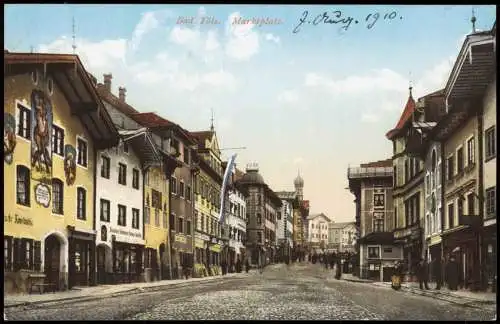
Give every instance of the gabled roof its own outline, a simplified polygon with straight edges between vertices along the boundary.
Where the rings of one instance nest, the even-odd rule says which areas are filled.
[[[73,115],[78,116],[82,123],[87,129],[95,141],[95,144],[98,149],[102,149],[115,146],[118,142],[119,134],[102,102],[88,73],[77,55],[67,54],[31,53],[17,53],[9,52],[4,50],[4,77],[10,75],[32,71],[34,65],[44,71],[41,73],[50,73],[57,87],[68,102]]]
[[[187,140],[193,144],[197,141],[190,135],[190,133],[179,125],[164,118],[153,112],[148,112],[146,113],[139,113],[131,114],[130,117],[140,124],[154,131],[155,129],[162,128],[172,129],[175,130]]]
[[[329,217],[328,217],[323,213],[319,213],[317,214],[312,214],[308,216],[307,215],[307,220],[312,220],[319,217],[323,217],[329,222],[331,221]]]
[[[411,117],[415,110],[416,106],[416,104],[411,92],[411,87],[410,89],[410,93],[406,104],[399,120],[394,128],[388,132],[387,132],[386,136],[388,139],[392,139],[405,125],[408,120],[410,120]]]

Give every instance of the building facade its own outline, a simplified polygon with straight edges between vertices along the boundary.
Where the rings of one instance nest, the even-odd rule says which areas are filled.
[[[326,249],[328,243],[329,225],[332,221],[325,214],[322,213],[318,214],[312,214],[307,217],[308,233],[307,241],[308,245],[312,248],[319,249],[323,250]]]
[[[96,151],[117,145],[118,133],[97,94],[90,78],[77,56],[69,55],[12,53],[5,51],[4,56],[4,208],[4,292],[26,292],[30,290],[28,274],[34,272],[39,274],[38,278],[53,285],[59,290],[84,285],[96,284],[95,267],[95,183]]]
[[[296,210],[298,205],[298,200],[295,191],[280,191],[276,193],[283,203],[281,209],[278,213],[277,220],[277,233],[278,259],[284,261],[288,260],[291,255],[292,250],[294,246],[294,236],[293,232],[294,228],[294,210]]]
[[[434,138],[443,144],[444,171],[442,176],[444,188],[443,198],[444,216],[444,229],[442,235],[443,254],[447,258],[453,255],[459,263],[461,271],[459,278],[460,285],[465,288],[478,289],[485,286],[487,281],[485,256],[488,253],[484,246],[485,204],[486,204],[484,183],[485,179],[485,142],[484,113],[490,111],[487,107],[493,97],[487,90],[494,83],[495,53],[495,35],[493,31],[479,32],[467,36],[453,68],[445,88],[446,114],[437,124],[432,134]],[[465,78],[469,75],[474,75],[474,78]]]
[[[354,253],[355,249],[354,242],[358,236],[358,232],[356,226],[354,222],[344,222],[340,223],[330,222],[328,229],[329,232],[328,237],[328,249],[332,249],[336,252],[344,253],[345,252]]]
[[[195,138],[198,146],[196,160],[200,170],[196,177],[198,190],[198,196],[196,199],[195,208],[197,215],[197,230],[196,239],[199,264],[204,264],[209,274],[217,270],[220,266],[224,244],[223,236],[225,233],[219,221],[221,207],[220,200],[223,175],[222,162],[220,158],[220,150],[216,134],[212,127],[211,131],[191,132],[191,136]]]
[[[393,233],[395,221],[392,196],[393,174],[392,159],[363,164],[358,167],[348,169],[349,188],[355,197],[357,226],[359,230],[359,238],[356,242],[357,263],[354,268],[361,278],[370,278],[374,280],[389,281],[394,269],[394,261],[403,259],[403,251],[400,245],[395,243]]]

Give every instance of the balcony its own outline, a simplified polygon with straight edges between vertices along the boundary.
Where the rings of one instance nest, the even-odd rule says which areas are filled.
[[[350,179],[361,178],[384,177],[392,177],[393,173],[393,168],[391,167],[355,167],[351,168],[348,168],[348,178]]]

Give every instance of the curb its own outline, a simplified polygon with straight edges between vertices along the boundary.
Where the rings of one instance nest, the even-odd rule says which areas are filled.
[[[67,297],[51,300],[47,300],[28,302],[21,302],[4,305],[4,309],[9,308],[24,306],[38,306],[36,305],[64,302],[72,301],[76,300],[81,301],[89,301],[101,299],[105,297],[118,297],[124,295],[129,294],[136,291],[141,293],[151,291],[160,290],[165,287],[170,286],[180,287],[189,285],[196,282],[197,283],[213,282],[213,281],[225,278],[244,278],[239,276],[214,276],[206,280],[190,281],[175,283],[167,283],[160,285],[145,287],[136,287],[121,291],[113,293],[106,293],[90,296],[81,296]]]

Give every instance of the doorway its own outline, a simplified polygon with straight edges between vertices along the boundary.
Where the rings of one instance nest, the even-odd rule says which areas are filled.
[[[106,251],[105,246],[101,245],[99,245],[98,244],[96,253],[97,255],[97,278],[98,284],[106,284]]]
[[[59,282],[60,278],[61,256],[61,244],[59,240],[56,235],[52,234],[45,239],[44,264],[44,272],[48,283],[55,285],[56,289],[58,290],[60,289]]]

